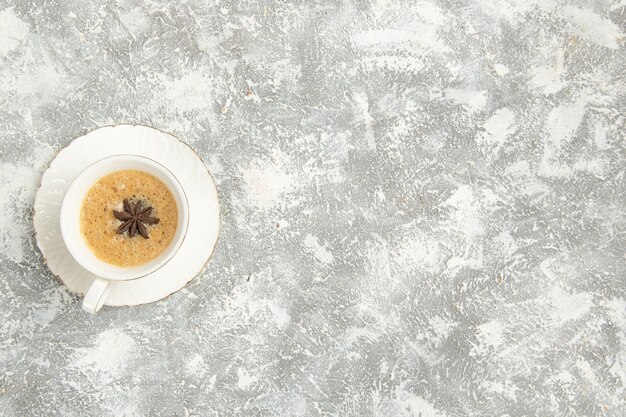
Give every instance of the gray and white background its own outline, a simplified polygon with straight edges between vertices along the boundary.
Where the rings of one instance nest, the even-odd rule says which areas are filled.
[[[0,0],[0,416],[626,416],[626,217],[625,66],[626,1],[495,0],[389,1],[13,1]],[[222,231],[212,263],[183,290],[158,303],[134,308],[105,308],[95,317],[81,312],[80,303],[47,269],[33,239],[32,206],[42,173],[59,150],[90,130],[115,123],[145,124],[175,134],[198,152],[217,180],[222,206]]]

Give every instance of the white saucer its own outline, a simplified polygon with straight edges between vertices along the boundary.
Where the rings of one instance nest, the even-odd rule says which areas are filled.
[[[157,301],[181,289],[203,269],[213,252],[219,234],[219,204],[216,186],[205,165],[191,148],[173,136],[150,127],[133,125],[119,125],[100,128],[74,140],[69,146],[60,151],[42,177],[41,185],[36,195],[34,221],[37,244],[43,255],[50,270],[61,279],[71,291],[84,295],[95,277],[83,268],[73,259],[62,240],[59,221],[61,205],[65,192],[76,175],[89,165],[105,157],[118,154],[135,154],[153,159],[168,168],[176,177],[186,193],[189,204],[189,225],[186,238],[174,258],[154,273],[132,281],[114,282],[105,304],[111,306],[138,305]]]

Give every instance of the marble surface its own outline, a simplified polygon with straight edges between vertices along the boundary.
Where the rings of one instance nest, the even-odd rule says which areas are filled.
[[[0,415],[8,416],[626,416],[626,239],[625,50],[626,2],[622,0],[572,1],[549,0],[335,1],[12,1],[0,0]],[[175,134],[197,151],[217,179],[223,211],[220,241],[210,266],[184,289],[161,302],[134,308],[105,308],[95,317],[81,312],[80,300],[51,275],[34,243],[32,203],[43,171],[60,148],[92,129],[114,123],[143,123]]]

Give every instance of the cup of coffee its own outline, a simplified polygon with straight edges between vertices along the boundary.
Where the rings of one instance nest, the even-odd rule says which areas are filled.
[[[70,185],[64,197],[61,209],[60,222],[62,237],[71,255],[85,269],[97,276],[85,295],[82,306],[85,311],[95,314],[104,303],[114,281],[126,281],[141,278],[157,270],[167,263],[176,253],[185,239],[189,221],[188,202],[182,187],[174,175],[166,167],[151,159],[136,155],[115,155],[97,161],[81,171]]]

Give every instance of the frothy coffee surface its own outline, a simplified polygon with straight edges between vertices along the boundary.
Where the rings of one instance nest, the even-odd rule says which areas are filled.
[[[128,267],[141,265],[159,256],[172,240],[177,228],[178,208],[171,192],[164,183],[150,173],[137,170],[121,170],[103,177],[96,182],[88,192],[83,202],[81,212],[81,231],[89,247],[98,258],[113,265]],[[160,219],[159,224],[147,225],[149,240],[138,235],[132,238],[127,233],[117,235],[116,231],[122,222],[114,217],[113,210],[123,211],[123,201],[126,197],[132,202],[142,201],[144,207],[149,206],[153,208],[151,215]]]

